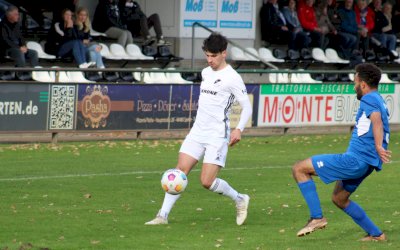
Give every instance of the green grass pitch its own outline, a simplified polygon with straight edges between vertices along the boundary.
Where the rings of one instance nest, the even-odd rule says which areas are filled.
[[[296,238],[296,233],[308,220],[308,209],[291,175],[291,167],[295,162],[315,154],[345,152],[350,135],[280,136],[252,138],[247,136],[236,146],[230,149],[226,168],[219,175],[240,192],[249,194],[251,198],[247,222],[242,226],[235,225],[235,206],[230,199],[202,189],[199,179],[199,166],[190,174],[188,187],[170,214],[169,225],[157,226],[144,226],[145,222],[153,218],[160,207],[164,194],[160,185],[160,179],[164,170],[175,166],[181,140],[118,141],[47,144],[0,144],[0,249],[221,249],[400,249],[400,132],[392,134],[390,147],[393,162],[385,165],[383,171],[372,173],[353,195],[352,199],[361,205],[372,219],[387,235],[389,241],[364,243],[357,241],[366,234],[343,212],[335,207],[330,199],[334,184],[326,185],[315,177],[323,211],[328,220],[327,228],[301,238]]]

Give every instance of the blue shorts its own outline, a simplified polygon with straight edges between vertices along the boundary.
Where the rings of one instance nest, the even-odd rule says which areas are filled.
[[[370,175],[374,168],[368,164],[359,160],[353,156],[347,153],[342,154],[330,154],[318,155],[311,157],[312,163],[315,170],[317,174],[323,182],[327,184],[336,181],[342,181],[344,189],[350,193],[354,192],[364,179],[369,175]]]

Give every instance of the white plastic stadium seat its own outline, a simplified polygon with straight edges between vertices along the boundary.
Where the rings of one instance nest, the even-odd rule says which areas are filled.
[[[126,47],[126,52],[131,58],[139,60],[154,60],[154,57],[149,56],[145,56],[142,52],[140,48],[135,44],[128,44]]]
[[[152,84],[156,84],[169,83],[168,78],[167,80],[166,76],[164,72],[146,72],[144,76],[144,82],[147,83]],[[151,68],[154,69],[160,69],[158,68]]]
[[[189,83],[193,83],[192,81],[188,81],[182,78],[181,74],[177,72],[166,72],[165,75],[168,83],[177,83],[182,84]],[[168,70],[175,70],[175,68],[168,68]]]
[[[295,73],[291,73],[289,78],[289,75],[288,77],[288,81],[290,78],[290,81],[288,82],[295,83],[301,83],[302,81],[300,77],[299,78],[299,74]]]
[[[141,77],[141,72],[133,72],[133,76],[135,79],[136,80],[140,82],[142,80]],[[143,69],[141,67],[137,67],[136,69]]]
[[[67,83],[71,82],[71,81],[67,75],[65,71],[58,71],[59,73],[59,77],[58,82],[62,82]],[[49,75],[52,80],[52,82],[56,82],[56,72],[54,71],[49,71]],[[59,68],[58,66],[54,66],[51,68]]]
[[[27,44],[27,48],[33,50],[34,50],[38,53],[38,57],[41,59],[56,59],[56,56],[54,55],[47,54],[43,49],[41,45],[38,43],[34,41],[28,41]]]
[[[115,43],[113,43],[109,46],[110,49],[110,53],[113,55],[122,59],[126,59],[128,60],[132,59],[136,59],[136,58],[129,56],[126,52],[123,46],[119,44]]]
[[[326,63],[330,63],[330,62],[325,55],[324,51],[320,48],[313,48],[312,51],[312,55],[313,59]]]
[[[300,73],[302,72],[298,73],[298,79],[301,80],[301,83],[322,83],[322,81],[320,81],[313,79],[309,73]]]
[[[269,75],[269,82],[272,83],[288,83],[289,81],[288,73],[272,73],[270,74]]]
[[[231,58],[232,60],[239,61],[246,61],[247,59],[245,55],[244,54],[243,50],[240,49],[240,48],[233,46],[232,46],[230,50]]]
[[[68,71],[67,74],[68,77],[71,82],[82,83],[94,83],[94,81],[89,81],[91,80],[86,79],[81,71]]]
[[[103,43],[99,43],[99,44],[102,48],[100,52],[102,57],[107,59],[114,60],[119,60],[123,58],[121,58],[116,56],[111,54],[111,53],[107,45]]]
[[[273,56],[272,51],[267,48],[262,47],[264,48],[259,48],[258,52],[261,59],[266,61],[269,62],[284,62],[284,59],[279,59]]]
[[[382,73],[381,76],[380,83],[396,83],[396,81],[391,80],[388,76],[388,74],[384,73]]]
[[[335,50],[331,48],[327,48],[325,51],[326,58],[332,63],[336,63],[347,64],[349,63],[349,60],[347,60],[340,58],[336,50]]]
[[[39,82],[50,82],[48,83],[54,82],[54,79],[51,78],[48,71],[32,71],[32,79]],[[34,68],[42,68],[41,66],[37,66]]]
[[[352,81],[354,81],[354,74],[353,73],[349,73],[349,79]]]
[[[258,51],[255,48],[249,47],[245,49],[244,54],[244,56],[248,59],[246,60],[253,61],[259,61],[259,59],[246,52],[249,52],[255,55],[259,56],[259,55]]]

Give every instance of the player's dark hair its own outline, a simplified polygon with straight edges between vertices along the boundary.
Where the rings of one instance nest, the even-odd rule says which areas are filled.
[[[219,53],[224,51],[227,49],[227,45],[228,43],[226,37],[218,33],[213,32],[210,36],[203,41],[203,45],[202,47],[203,51],[213,53]]]
[[[376,65],[369,63],[364,63],[356,66],[355,70],[358,75],[359,79],[363,81],[369,86],[373,88],[377,88],[379,84],[379,82],[381,78],[381,71]]]

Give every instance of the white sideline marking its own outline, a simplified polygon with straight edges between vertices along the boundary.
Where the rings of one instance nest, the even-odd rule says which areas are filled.
[[[35,180],[52,179],[73,178],[86,177],[107,176],[119,176],[128,175],[151,174],[160,174],[164,172],[162,171],[133,171],[133,172],[111,173],[105,173],[83,174],[70,174],[66,175],[44,176],[30,176],[26,177],[8,178],[0,178],[0,182],[8,182],[16,181]],[[279,169],[290,168],[291,166],[287,165],[285,166],[253,167],[230,168],[224,168],[223,172],[224,171],[233,171],[248,170],[271,169]],[[200,168],[196,168],[198,169],[193,169],[192,172],[197,172],[201,170]],[[400,162],[400,161],[392,161],[388,164],[392,163],[396,163]]]
[[[133,171],[133,172],[111,173],[105,173],[83,174],[69,174],[65,175],[43,176],[32,176],[12,178],[0,178],[0,182],[8,182],[16,181],[35,180],[52,179],[73,178],[86,177],[107,176],[119,176],[128,175],[151,174],[161,174],[164,172],[162,171]],[[269,169],[278,169],[289,168],[292,166],[271,166],[269,167],[257,167],[229,168],[222,170],[225,171],[234,171],[246,170]],[[197,172],[201,170],[200,168],[198,169],[193,169],[192,172]]]

